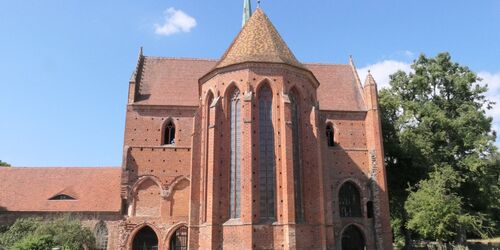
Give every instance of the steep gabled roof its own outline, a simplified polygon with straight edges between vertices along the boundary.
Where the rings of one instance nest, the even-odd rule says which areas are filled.
[[[203,59],[175,58],[166,58],[143,56],[143,63],[139,69],[141,77],[136,84],[139,84],[135,102],[136,104],[151,105],[197,106],[199,103],[198,82],[199,78],[208,72],[215,65],[216,61]]]
[[[121,180],[121,168],[117,167],[113,168],[78,168],[72,167],[50,168],[31,168],[9,167],[7,168],[0,168],[0,211],[51,212],[119,212],[121,208],[120,186]],[[73,200],[69,199],[50,199],[59,195],[67,195],[73,197]]]
[[[229,48],[218,62],[215,68],[222,68],[231,65],[247,62],[260,62],[283,63],[303,68],[303,66],[295,57],[275,28],[269,19],[262,10],[261,8],[257,8],[257,9],[249,20],[237,36]]]
[[[321,110],[340,111],[366,111],[366,107],[363,98],[363,94],[357,78],[357,72],[351,65],[347,64],[306,64],[307,68],[314,74],[320,83],[320,85],[317,91],[317,96]]]
[[[140,84],[138,98],[135,104],[156,105],[189,106],[195,106],[199,105],[198,79],[215,66],[217,61],[204,59],[145,57],[145,66],[143,70],[141,80],[136,84]],[[320,83],[320,85],[317,91],[321,110],[352,111],[362,111],[366,110],[363,98],[357,77],[356,71],[350,64],[307,64],[303,65],[313,73]]]

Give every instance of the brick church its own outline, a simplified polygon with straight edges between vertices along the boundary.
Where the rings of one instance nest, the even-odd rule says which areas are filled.
[[[196,249],[392,249],[387,188],[376,83],[370,74],[361,84],[352,59],[346,64],[328,64],[302,63],[297,60],[262,9],[258,7],[252,15],[247,0],[243,27],[220,60],[172,58],[144,56],[141,49],[136,68],[129,83],[122,168],[0,168],[0,224],[12,223],[16,218],[31,216],[50,217],[60,213],[71,213],[95,231],[99,249],[143,250]]]

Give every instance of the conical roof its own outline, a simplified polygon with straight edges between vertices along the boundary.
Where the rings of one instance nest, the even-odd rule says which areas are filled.
[[[215,68],[220,68],[245,62],[260,62],[283,63],[304,68],[304,67],[295,57],[275,28],[269,19],[262,10],[261,8],[257,8],[257,9],[242,29],[229,48],[217,64]]]

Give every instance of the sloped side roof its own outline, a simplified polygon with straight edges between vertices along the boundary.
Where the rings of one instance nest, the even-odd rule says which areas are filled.
[[[146,66],[142,73],[142,80],[137,84],[140,84],[140,98],[136,103],[142,104],[159,105],[198,106],[198,79],[211,70],[217,62],[213,60],[168,58],[145,57]],[[320,108],[323,110],[334,110],[357,111],[366,110],[358,82],[351,66],[347,64],[305,64],[304,66],[314,74],[320,83],[318,91],[318,98],[320,102]]]
[[[357,80],[357,77],[354,72],[352,66],[347,64],[343,65],[323,64],[306,64],[307,68],[312,71],[320,83],[317,93],[318,99],[320,103],[320,110],[327,110],[352,111],[364,111],[366,109],[361,91],[361,87]]]
[[[299,67],[304,67],[296,58],[286,44],[269,19],[262,10],[261,8],[257,8],[248,22],[242,29],[228,49],[217,64],[215,68],[220,68],[235,64],[246,62],[263,62],[284,63]]]
[[[119,212],[121,208],[120,186],[121,174],[121,168],[117,167],[95,168],[76,168],[72,167],[50,168],[32,168],[8,167],[6,168],[0,168],[0,211],[50,212]],[[48,200],[58,194],[65,194],[71,196],[77,200]]]
[[[136,103],[140,104],[163,105],[190,106],[198,106],[198,79],[215,66],[216,60],[186,59],[150,57],[144,57],[144,65],[139,69],[141,72],[140,87],[136,99]]]

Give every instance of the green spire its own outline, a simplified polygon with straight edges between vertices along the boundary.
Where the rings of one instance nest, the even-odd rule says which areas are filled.
[[[242,28],[250,18],[252,13],[251,4],[250,0],[244,0],[243,18],[242,19]]]

